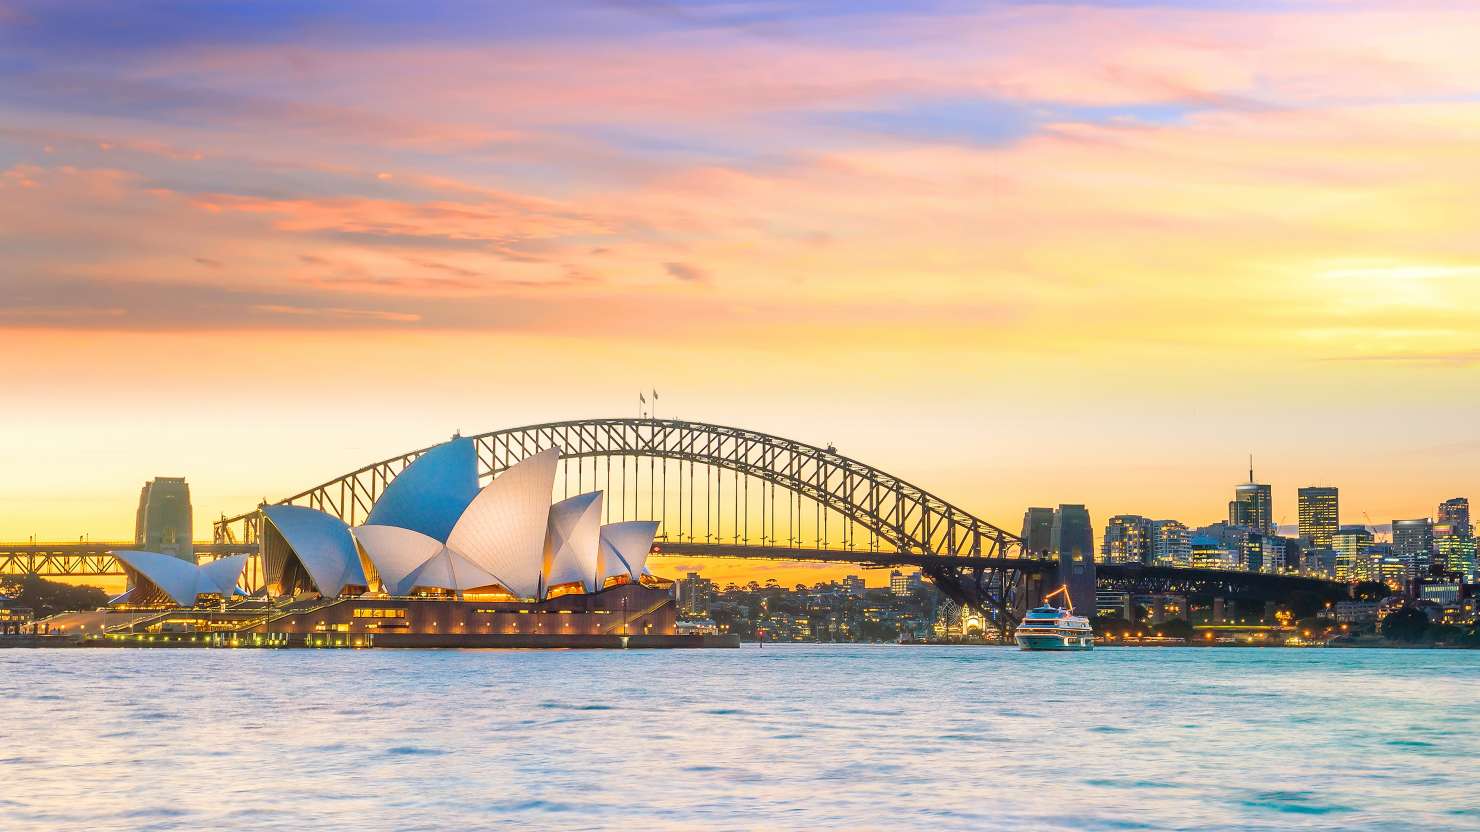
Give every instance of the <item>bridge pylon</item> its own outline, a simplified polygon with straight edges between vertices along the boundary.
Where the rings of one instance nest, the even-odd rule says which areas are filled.
[[[1054,557],[1054,565],[1046,571],[1022,571],[1018,573],[1018,590],[1012,597],[1014,601],[1012,612],[1015,618],[1020,620],[1028,609],[1040,605],[1047,595],[1063,587],[1067,587],[1070,601],[1076,613],[1092,618],[1096,607],[1097,571],[1092,555],[1085,553],[1066,552]]]

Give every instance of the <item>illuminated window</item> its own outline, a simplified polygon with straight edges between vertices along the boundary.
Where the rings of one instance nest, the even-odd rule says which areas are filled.
[[[368,608],[355,608],[352,614],[354,618],[404,618],[408,615],[406,609]]]

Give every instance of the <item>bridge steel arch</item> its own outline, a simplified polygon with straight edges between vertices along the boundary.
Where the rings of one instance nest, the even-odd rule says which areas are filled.
[[[634,418],[601,418],[544,423],[471,435],[477,449],[480,481],[487,481],[513,464],[542,450],[558,446],[565,461],[576,461],[579,479],[581,460],[650,459],[728,471],[815,504],[823,518],[830,511],[866,531],[867,545],[860,551],[844,530],[845,550],[869,554],[859,561],[887,566],[890,555],[900,556],[899,563],[917,563],[927,555],[926,575],[953,600],[991,614],[1006,625],[1014,624],[1022,573],[1012,563],[1023,556],[1020,538],[905,480],[829,449],[748,429],[674,419]],[[324,510],[352,525],[362,522],[391,479],[428,449],[424,448],[377,462],[279,501]],[[256,543],[262,525],[259,511],[219,520],[213,532],[216,543]],[[828,549],[827,540],[802,540],[788,531],[788,548],[806,560],[806,552]],[[734,531],[735,549],[756,548],[740,542],[739,530]],[[760,542],[775,553],[777,538],[764,539]],[[594,461],[592,489],[597,487]],[[704,498],[708,509],[708,479]],[[724,543],[715,532],[714,544]]]

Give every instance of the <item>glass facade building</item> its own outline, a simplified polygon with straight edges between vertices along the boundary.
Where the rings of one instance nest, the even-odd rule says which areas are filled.
[[[1333,535],[1331,548],[1336,551],[1335,576],[1337,580],[1349,581],[1364,580],[1377,580],[1375,568],[1368,568],[1363,559],[1363,551],[1373,543],[1373,534],[1364,526],[1345,526],[1338,529],[1337,533]]]
[[[1339,527],[1338,514],[1338,489],[1334,487],[1312,486],[1298,489],[1299,536],[1317,548],[1333,548],[1333,538]]]
[[[1437,564],[1441,565],[1447,572],[1460,576],[1467,582],[1474,582],[1476,573],[1476,542],[1472,535],[1463,533],[1462,529],[1448,524],[1435,524],[1434,529],[1434,546]]]
[[[1441,503],[1438,508],[1437,515],[1437,523],[1449,526],[1453,533],[1463,538],[1469,538],[1473,536],[1468,499],[1464,497],[1456,497]]]
[[[1230,502],[1228,522],[1232,525],[1243,526],[1260,533],[1269,534],[1275,533],[1272,511],[1272,490],[1270,485],[1250,482],[1235,486],[1235,498]]]
[[[1396,520],[1392,522],[1392,551],[1397,560],[1402,563],[1406,577],[1411,579],[1426,574],[1431,561],[1434,544],[1433,526],[1428,518],[1406,520]]]

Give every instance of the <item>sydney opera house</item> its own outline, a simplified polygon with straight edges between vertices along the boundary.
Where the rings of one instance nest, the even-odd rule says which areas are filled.
[[[287,504],[262,507],[261,561],[266,587],[250,597],[237,588],[247,557],[240,556],[197,565],[166,555],[128,551],[114,552],[130,578],[130,590],[114,602],[115,609],[135,614],[130,631],[230,633],[275,643],[329,643],[350,646],[624,646],[630,643],[681,647],[693,637],[675,635],[676,612],[668,582],[650,575],[645,565],[658,525],[648,521],[602,524],[603,494],[595,491],[551,503],[560,451],[548,449],[517,462],[480,489],[475,446],[470,439],[455,438],[424,453],[388,483],[361,526],[350,527],[339,518],[311,508]]]

